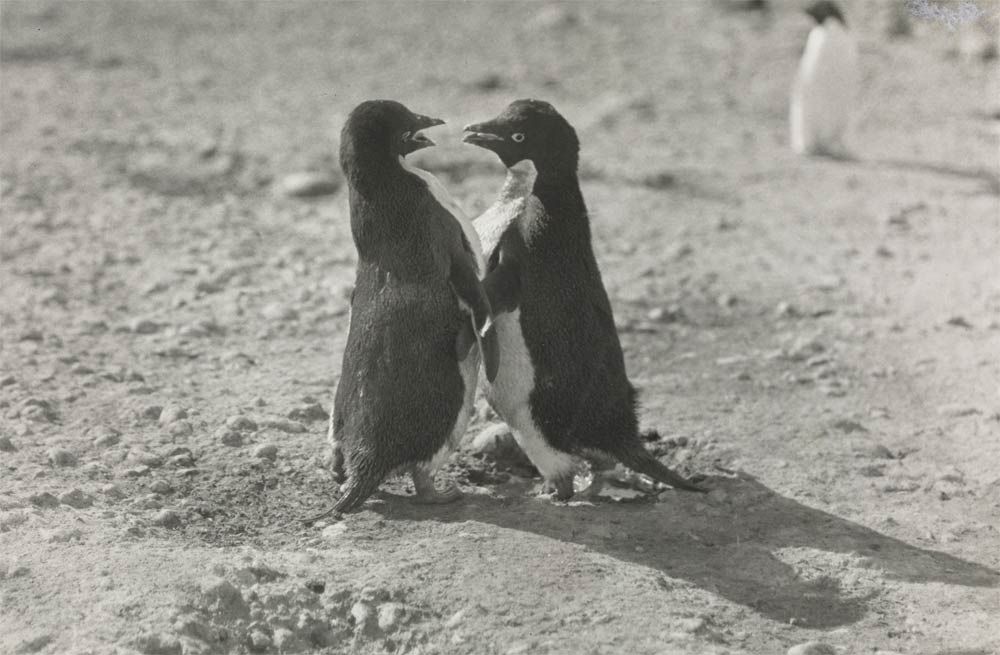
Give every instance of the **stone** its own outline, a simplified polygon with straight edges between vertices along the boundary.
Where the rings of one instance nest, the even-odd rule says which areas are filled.
[[[60,503],[60,500],[52,494],[48,492],[41,492],[29,496],[28,500],[34,505],[41,508],[51,508],[58,507]]]
[[[121,433],[116,429],[104,426],[100,426],[89,432],[92,437],[92,442],[95,447],[103,448],[117,445],[120,441],[121,437]]]
[[[937,408],[937,412],[940,416],[954,418],[969,416],[980,413],[979,407],[958,403],[950,403],[941,405]]]
[[[361,634],[369,636],[375,636],[378,632],[378,622],[373,607],[368,603],[360,601],[354,604],[350,611],[350,616],[353,621],[355,628],[355,632]]]
[[[265,459],[272,461],[276,459],[278,450],[277,446],[273,444],[261,444],[256,447],[253,452],[254,457]]]
[[[53,466],[62,467],[69,467],[76,466],[77,462],[77,458],[75,454],[68,450],[63,448],[53,448],[48,451],[48,460]]]
[[[378,626],[379,630],[385,633],[393,631],[401,625],[405,618],[406,610],[405,606],[399,603],[390,602],[379,605],[378,610]]]
[[[167,509],[166,508],[155,513],[150,521],[155,525],[168,528],[178,527],[181,523],[181,516],[177,511]]]
[[[162,409],[158,419],[160,425],[166,426],[181,419],[186,419],[188,416],[188,411],[187,409],[176,404],[168,404]]]
[[[19,654],[24,654],[35,653],[43,649],[53,641],[53,636],[48,633],[36,632],[21,640],[15,647],[15,653]]]
[[[194,434],[194,429],[190,422],[184,419],[180,419],[170,424],[168,429],[171,436],[181,438],[190,436]]]
[[[152,492],[161,495],[168,494],[174,490],[167,481],[162,479],[159,479],[152,482],[149,487]]]
[[[810,641],[793,646],[789,648],[786,655],[837,655],[836,649],[829,645],[818,641]]]
[[[77,509],[83,509],[91,506],[94,501],[93,497],[79,489],[73,489],[59,495],[58,499],[60,503],[64,504]]]
[[[16,452],[17,449],[9,437],[4,436],[0,438],[0,452]]]
[[[240,433],[224,427],[223,427],[215,432],[215,439],[224,445],[233,447],[237,447],[243,445],[243,438]]]
[[[248,431],[252,432],[258,429],[257,423],[248,417],[240,415],[235,415],[227,418],[225,422],[226,427],[231,430],[242,431]]]
[[[129,322],[128,329],[132,333],[145,335],[154,334],[160,331],[164,326],[164,324],[145,318],[135,318]]]
[[[287,416],[290,419],[298,421],[325,421],[328,417],[328,413],[319,403],[306,403],[291,410]]]
[[[249,616],[249,608],[238,589],[231,583],[222,577],[212,576],[202,580],[200,584],[200,595],[201,603],[207,609],[228,618],[239,618]]]
[[[273,642],[271,637],[261,630],[258,629],[251,632],[248,638],[248,645],[251,650],[257,652],[263,652],[272,647]]]
[[[263,417],[257,421],[260,426],[277,430],[288,433],[303,433],[308,430],[303,423],[282,417]]]
[[[137,650],[148,655],[180,655],[182,651],[181,643],[177,637],[168,633],[148,633],[141,636],[135,640],[134,645]]]

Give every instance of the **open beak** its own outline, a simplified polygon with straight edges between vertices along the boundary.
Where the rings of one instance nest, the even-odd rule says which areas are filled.
[[[415,115],[414,129],[408,140],[410,146],[409,153],[423,148],[435,145],[435,143],[428,137],[422,134],[421,130],[444,124],[444,120],[421,115]]]
[[[463,129],[467,133],[463,135],[463,142],[475,145],[489,149],[492,144],[505,141],[504,137],[495,134],[496,127],[488,121],[484,123],[466,125]]]

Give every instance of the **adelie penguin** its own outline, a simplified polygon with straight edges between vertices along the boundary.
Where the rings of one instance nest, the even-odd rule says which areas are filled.
[[[463,141],[495,152],[509,171],[498,200],[474,222],[488,260],[485,284],[496,313],[496,326],[504,359],[495,380],[487,382],[485,389],[489,402],[512,429],[518,443],[562,501],[572,496],[579,457],[605,463],[611,458],[674,488],[702,490],[665,466],[650,454],[640,440],[637,416],[637,393],[626,376],[625,363],[610,304],[592,248],[589,219],[577,178],[579,143],[574,129],[550,104],[536,100],[517,100],[491,121],[467,126]]]
[[[405,157],[434,143],[420,132],[444,121],[415,114],[397,101],[365,101],[351,112],[341,133],[340,161],[349,189],[351,229],[358,256],[355,286],[351,299],[350,327],[330,425],[335,473],[347,472],[341,495],[329,513],[356,510],[391,472],[411,471],[418,502],[440,503],[457,499],[461,494],[452,483],[441,491],[435,490],[435,473],[465,432],[473,407],[481,349],[488,379],[494,379],[500,357],[488,298],[480,281],[482,254],[472,226],[462,227],[464,216],[451,213],[456,206],[433,176],[410,165]]]
[[[799,154],[822,155],[837,157],[850,157],[845,140],[850,127],[858,92],[858,57],[855,39],[847,27],[844,16],[837,4],[828,0],[820,0],[807,7],[806,12],[815,23],[809,34],[792,91],[790,107],[790,131],[792,148]]]

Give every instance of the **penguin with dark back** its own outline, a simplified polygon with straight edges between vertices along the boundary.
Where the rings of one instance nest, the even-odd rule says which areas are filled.
[[[415,114],[397,101],[377,100],[362,103],[350,113],[341,135],[340,162],[348,184],[352,233],[358,256],[355,286],[351,299],[350,327],[331,419],[335,469],[347,469],[342,494],[328,513],[350,511],[360,506],[390,473],[408,470],[412,473],[417,502],[438,503],[454,501],[462,495],[454,484],[435,490],[435,473],[464,434],[473,406],[480,359],[474,344],[479,340],[488,379],[494,379],[500,355],[490,305],[480,281],[477,259],[458,221],[439,201],[426,180],[403,160],[410,153],[435,144],[419,132],[444,121]]]
[[[488,262],[485,284],[496,313],[496,324],[504,360],[495,380],[486,383],[486,398],[513,430],[516,440],[562,501],[571,497],[578,456],[605,467],[610,457],[641,473],[679,489],[704,491],[664,465],[645,449],[640,438],[637,414],[637,393],[627,377],[623,355],[610,304],[592,248],[589,218],[577,177],[579,143],[574,128],[548,103],[537,100],[516,100],[491,121],[467,126],[463,141],[493,151],[508,169],[508,177],[496,203],[474,222]]]

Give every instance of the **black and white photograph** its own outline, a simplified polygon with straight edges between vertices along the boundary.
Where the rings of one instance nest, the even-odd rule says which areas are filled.
[[[1000,0],[0,0],[0,655],[1000,655]]]

